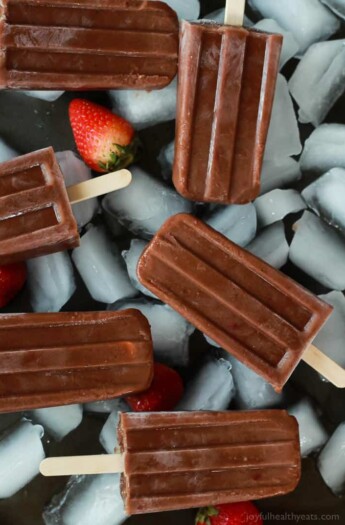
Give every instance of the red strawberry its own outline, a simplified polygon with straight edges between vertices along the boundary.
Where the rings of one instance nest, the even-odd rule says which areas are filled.
[[[254,505],[253,503],[248,501],[249,502],[243,502],[228,504],[218,505],[214,507],[208,507],[200,509],[196,518],[196,525],[263,525],[263,520],[259,511]]]
[[[126,400],[132,410],[137,412],[166,411],[173,410],[181,398],[184,390],[182,379],[176,371],[162,364],[156,363],[154,365],[154,377],[150,388],[145,392],[134,395],[128,396]]]
[[[25,283],[27,275],[26,265],[22,262],[0,266],[0,308],[6,306],[17,294],[21,290]]]
[[[75,99],[70,103],[69,110],[70,121],[77,147],[86,164],[92,169],[100,173],[110,172],[127,166],[135,160],[138,146],[138,142],[135,136],[135,132],[131,124],[124,119],[114,114],[108,109],[84,99]]]

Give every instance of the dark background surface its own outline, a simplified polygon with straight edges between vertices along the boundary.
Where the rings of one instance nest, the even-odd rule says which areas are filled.
[[[52,145],[56,151],[75,148],[68,120],[68,103],[79,93],[66,93],[54,103],[49,103],[11,92],[0,92],[0,136],[19,152],[24,153]],[[291,495],[259,502],[259,506],[263,511],[272,515],[267,515],[266,524],[289,523],[302,523],[306,521],[321,525],[328,521],[326,515],[337,514],[339,519],[332,518],[334,523],[345,524],[345,500],[334,496],[323,482],[316,468],[314,459],[308,459],[304,461],[302,480],[297,490]],[[50,501],[52,496],[63,489],[67,479],[63,478],[45,478],[38,476],[33,482],[12,498],[0,501],[0,525],[42,525],[42,509]],[[338,423],[345,419],[345,393],[320,380],[319,376],[306,365],[300,364],[293,376],[287,397],[299,398],[307,391],[323,410],[323,420],[331,432]],[[100,453],[104,452],[98,441],[99,432],[104,423],[104,417],[88,415],[84,419],[82,425],[59,444],[45,440],[47,455],[64,455]],[[152,173],[159,176],[159,167],[156,158],[162,146],[170,142],[174,135],[174,122],[159,125],[141,132],[141,138],[144,145],[144,154],[141,164]],[[128,524],[147,525],[169,524],[193,525],[195,511],[183,511],[163,514],[135,517],[128,519]],[[78,283],[78,291],[66,306],[65,310],[84,310],[103,309],[104,305],[93,302],[77,275]],[[328,291],[318,285],[289,263],[283,270],[318,294]],[[191,357],[197,367],[200,362],[200,353],[213,351],[199,334],[192,337],[191,348]],[[344,122],[345,114],[344,104],[345,98],[343,97],[332,110],[327,119],[330,122]],[[27,292],[25,289],[7,311],[30,311]],[[224,0],[201,0],[202,15],[224,6]],[[110,101],[106,92],[82,93],[82,96],[106,105],[110,105]],[[304,140],[312,130],[312,126],[301,126],[301,135]],[[288,77],[296,64],[292,60],[283,70]],[[291,238],[291,223],[296,217],[286,223],[288,237]],[[129,237],[121,241],[124,247],[129,241]],[[281,516],[294,512],[296,516]]]

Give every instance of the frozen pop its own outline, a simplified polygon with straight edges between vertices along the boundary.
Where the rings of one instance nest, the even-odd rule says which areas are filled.
[[[274,96],[283,36],[276,34],[269,34],[242,27],[243,20],[244,0],[228,0],[229,8],[226,12],[226,26],[207,21],[189,22],[183,21],[180,33],[180,44],[175,154],[173,178],[176,189],[185,197],[194,201],[243,204],[255,199],[260,190],[260,175]],[[242,17],[236,18],[237,10],[242,11]]]
[[[178,22],[176,13],[163,2],[142,0],[83,0],[83,2],[72,0],[2,0],[0,6],[0,89],[55,90],[114,89],[120,88],[151,89],[164,87],[170,83],[177,71],[178,40]]]
[[[41,463],[41,472],[45,475],[60,475],[77,472],[80,467],[84,473],[122,471],[121,489],[127,515],[174,510],[271,497],[291,492],[299,482],[301,465],[298,426],[296,420],[284,411],[269,410],[254,412],[194,412],[148,413],[141,414],[121,413],[118,430],[121,455],[72,458],[51,458]]]
[[[139,279],[144,286],[178,312],[223,348],[252,369],[273,385],[276,390],[280,391],[292,373],[309,345],[331,313],[332,308],[289,278],[223,236],[191,215],[180,214],[168,219],[140,257],[137,269]]]
[[[150,385],[153,373],[153,351],[149,325],[145,317],[137,310],[126,310],[119,312],[97,312],[38,314],[4,314],[0,316],[0,412],[6,412],[95,401],[117,397],[126,394],[146,390]]]
[[[21,156],[0,164],[0,264],[6,264],[30,258],[70,249],[79,245],[79,235],[76,222],[71,209],[71,204],[126,186],[130,183],[131,175],[127,170],[122,170],[113,174],[109,174],[70,187],[66,189],[63,176],[52,148],[48,148]]]

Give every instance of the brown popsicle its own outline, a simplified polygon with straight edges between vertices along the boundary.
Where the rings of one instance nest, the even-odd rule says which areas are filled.
[[[73,248],[79,245],[79,235],[76,222],[72,212],[63,177],[52,147],[28,154],[0,164],[0,264],[6,264],[25,259]]]
[[[79,235],[76,222],[70,205],[95,197],[124,188],[130,184],[132,177],[128,170],[121,170],[101,176],[70,186],[66,189],[63,176],[52,148],[48,148],[25,155],[0,164],[0,265],[73,248],[79,245]]]
[[[251,202],[259,194],[262,163],[270,121],[282,42],[282,35],[268,34],[250,29],[204,21],[196,22],[182,21],[180,33],[180,44],[175,154],[173,180],[178,193],[193,201],[214,202],[223,204]]]
[[[178,312],[222,347],[271,383],[278,392],[282,389],[313,339],[332,312],[332,307],[322,301],[298,284],[266,263],[230,241],[222,235],[191,215],[179,214],[167,220],[141,256],[137,270],[139,279],[143,285]]]
[[[25,89],[68,90],[133,88],[138,89],[161,88],[169,84],[176,74],[178,49],[178,21],[176,13],[165,2],[141,0],[83,0],[82,2],[73,0],[2,0],[0,7],[0,88],[11,89]]]
[[[295,418],[280,410],[266,410],[245,412],[204,412],[134,413],[120,414],[118,433],[122,455],[63,458],[49,458],[41,463],[41,473],[48,476],[84,473],[101,473],[122,472],[121,488],[127,515],[174,510],[256,499],[285,494],[294,490],[300,479],[301,464],[298,426]]]
[[[145,317],[138,310],[126,310],[119,312],[98,312],[35,314],[4,314],[0,316],[0,412],[7,412],[37,408],[95,401],[117,397],[126,394],[146,390],[150,385],[153,374],[153,353],[150,327]]]

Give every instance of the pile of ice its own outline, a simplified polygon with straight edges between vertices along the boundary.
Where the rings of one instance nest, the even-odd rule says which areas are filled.
[[[115,450],[118,446],[118,438],[117,431],[119,420],[119,416],[120,412],[126,412],[130,411],[129,407],[123,400],[119,399],[117,407],[110,413],[100,433],[99,440],[102,446],[108,454],[113,454]]]
[[[299,180],[301,177],[301,173],[299,163],[295,160],[289,157],[283,157],[279,158],[264,160],[261,175],[261,194],[264,194],[274,189],[281,188],[288,186]]]
[[[302,399],[302,400],[289,409],[289,413],[297,419],[299,426],[300,444],[302,457],[305,457],[318,450],[327,442],[328,435],[320,421],[318,413],[312,404],[308,399]]]
[[[70,299],[76,290],[76,286],[73,267],[67,252],[60,252],[32,259],[27,261],[28,277],[27,282],[30,293],[30,301],[34,312],[58,312]]]
[[[166,180],[170,179],[172,175],[174,158],[175,150],[175,141],[172,141],[161,149],[160,153],[158,157],[158,161],[161,167],[161,173],[162,177]]]
[[[83,413],[82,405],[75,404],[73,405],[60,406],[48,408],[41,408],[30,411],[29,416],[33,421],[43,426],[47,434],[49,434],[56,441],[60,441],[82,423]]]
[[[164,0],[164,2],[170,6],[177,14],[180,19],[191,20],[195,20],[199,18],[200,12],[200,4],[199,0]]]
[[[54,496],[51,502],[45,510],[43,514],[45,525],[121,525],[127,518],[124,511],[123,501],[120,492],[120,482],[119,475],[115,474],[107,474],[105,475],[83,476],[77,476],[71,477],[64,490],[61,494]]]
[[[295,225],[296,232],[290,246],[289,257],[294,264],[317,281],[326,287],[332,290],[345,290],[345,246],[344,237],[312,213],[306,210],[300,220]]]
[[[231,372],[231,364],[223,359],[213,359],[204,364],[191,381],[188,383],[184,394],[176,409],[184,411],[203,410],[220,411],[228,408],[235,392],[234,383]]]
[[[278,22],[272,19],[263,19],[254,25],[254,29],[257,29],[264,32],[273,33],[277,33],[283,35],[283,42],[280,59],[280,69],[293,57],[298,53],[299,47],[299,43],[291,32],[286,30],[281,27]]]
[[[323,300],[333,306],[334,309],[330,317],[314,340],[314,344],[327,355],[343,367],[345,368],[345,352],[344,348],[345,334],[345,298],[342,292],[333,291],[327,294],[318,296]]]
[[[303,123],[311,123],[317,127],[325,118],[330,110],[345,90],[345,40],[335,40],[315,44],[309,48],[297,67],[289,82],[289,87],[292,95],[299,106],[299,120]]]
[[[331,9],[333,12],[342,18],[345,18],[345,4],[344,0],[321,0],[321,2]]]
[[[189,339],[195,328],[176,312],[166,305],[158,302],[150,302],[142,299],[131,301],[125,301],[111,305],[108,309],[115,310],[121,310],[129,308],[135,308],[141,311],[150,323],[155,357],[157,361],[173,366],[187,366],[189,363]]]
[[[300,166],[302,171],[311,172],[319,174],[323,174],[336,167],[345,169],[345,125],[339,124],[322,124],[314,131],[306,141],[300,161]]]
[[[49,102],[53,102],[60,98],[64,92],[65,91],[53,91],[36,90],[32,91],[22,91],[20,92],[30,97],[36,98]]]
[[[39,466],[45,455],[41,439],[44,433],[42,426],[32,424],[27,420],[23,419],[14,426],[6,430],[0,439],[0,499],[9,498],[15,494],[32,480],[39,472]]]
[[[258,225],[261,227],[265,227],[286,217],[287,215],[298,212],[306,208],[306,204],[297,191],[292,189],[280,190],[282,189],[275,189],[270,192],[260,196],[254,202],[257,214]]]
[[[341,168],[334,168],[306,188],[301,192],[304,199],[310,208],[320,216],[329,224],[345,234],[345,169]]]
[[[109,93],[113,103],[113,112],[120,115],[133,124],[135,128],[140,129],[146,128],[167,121],[174,120],[176,116],[177,80],[176,77],[168,86],[162,89],[149,91],[141,90],[120,90],[110,91]]]
[[[299,54],[303,54],[311,44],[327,39],[337,31],[340,26],[340,22],[338,18],[318,0],[249,0],[250,6],[259,12],[264,17],[274,19],[283,28],[287,31],[291,32],[299,44]]]
[[[205,218],[205,222],[210,226],[233,242],[241,246],[245,246],[252,241],[255,236],[257,229],[257,216],[254,204],[250,203],[249,204],[243,205],[217,206],[213,212],[209,216]]]
[[[246,249],[272,266],[278,269],[285,265],[288,259],[289,250],[289,246],[286,239],[284,225],[282,221],[278,221],[260,231],[256,238],[248,245],[247,244]]]
[[[278,76],[269,129],[265,152],[265,160],[288,157],[293,155],[297,155],[301,152],[302,148],[296,115],[286,79],[280,74]]]
[[[80,246],[73,250],[72,258],[91,296],[97,301],[105,303],[112,303],[119,300],[135,296],[137,292],[130,282],[125,266],[124,262],[118,249],[113,240],[108,237],[103,227],[92,227],[81,237]]]
[[[339,495],[342,494],[345,487],[345,421],[339,425],[322,451],[319,457],[318,464],[320,472],[325,482],[333,492]]]
[[[140,239],[132,239],[128,250],[122,252],[122,255],[125,261],[127,269],[128,274],[132,284],[137,290],[150,297],[155,298],[157,297],[145,287],[140,282],[137,275],[137,267],[139,259],[141,256],[148,243]]]
[[[1,163],[12,159],[18,156],[18,153],[12,148],[1,138],[0,139],[0,161]]]
[[[184,199],[171,188],[166,185],[161,181],[153,177],[137,166],[132,166],[131,171],[133,176],[133,180],[129,187],[109,194],[103,199],[103,207],[116,218],[119,222],[133,233],[145,238],[149,238],[153,236],[164,222],[171,216],[183,212],[190,213],[193,207],[191,202]]]

